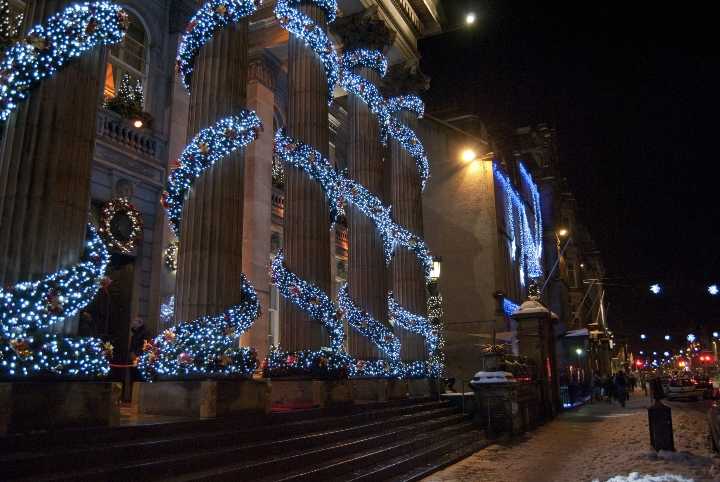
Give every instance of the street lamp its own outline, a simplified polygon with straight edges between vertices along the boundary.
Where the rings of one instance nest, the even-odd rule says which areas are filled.
[[[461,158],[464,162],[469,163],[473,161],[477,158],[477,154],[476,153],[473,149],[469,148],[463,150],[461,154]]]
[[[578,348],[575,350],[577,355],[580,356],[584,353],[583,352],[582,348]]]
[[[670,341],[671,337],[670,335],[665,335],[664,338],[666,341]]]
[[[689,334],[688,334],[686,339],[687,339],[688,342],[693,343],[696,339],[695,335],[691,333]]]
[[[640,337],[641,340],[646,340],[647,338],[648,337],[644,334],[641,334]]]
[[[652,284],[649,289],[654,295],[658,295],[661,293],[662,289],[660,285],[660,284],[655,283],[657,284]]]
[[[468,12],[466,15],[465,19],[465,23],[468,25],[471,25],[475,23],[476,19],[476,14],[473,12]]]
[[[720,334],[716,331],[712,333],[713,337],[715,338],[719,338],[720,336]]]
[[[720,288],[716,285],[718,284],[713,284],[709,286],[708,286],[707,290],[710,295],[713,296],[717,296],[719,293],[720,295]]]
[[[569,233],[568,229],[564,228],[562,228],[558,231],[558,235],[561,237],[564,237],[568,235]]]

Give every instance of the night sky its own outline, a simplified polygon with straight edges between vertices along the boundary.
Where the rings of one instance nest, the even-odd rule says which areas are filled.
[[[433,79],[429,98],[457,91],[487,124],[493,137],[502,140],[514,127],[543,122],[557,128],[562,169],[580,205],[581,220],[587,225],[601,250],[608,272],[610,328],[635,338],[642,330],[655,339],[670,331],[678,340],[693,329],[720,330],[720,297],[711,298],[705,289],[712,281],[720,284],[719,231],[720,174],[718,142],[720,138],[720,48],[710,13],[689,4],[673,4],[673,10],[664,11],[659,3],[641,2],[647,6],[619,3],[589,3],[445,0],[447,27],[462,24],[465,10],[472,9],[479,15],[476,25],[422,41],[422,70]],[[651,282],[663,283],[665,290],[661,297],[653,297],[647,289]]]

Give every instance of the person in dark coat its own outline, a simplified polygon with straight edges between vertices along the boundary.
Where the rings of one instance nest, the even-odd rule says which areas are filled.
[[[625,407],[626,402],[628,397],[627,393],[628,381],[623,371],[619,371],[616,375],[614,380],[615,392],[616,396],[622,407]]]
[[[150,338],[149,332],[145,326],[144,320],[140,318],[136,318],[131,325],[131,337],[129,350],[131,358],[133,361],[142,354],[143,348],[145,341]]]
[[[603,380],[603,389],[604,395],[607,399],[608,403],[612,403],[612,399],[614,394],[614,387],[613,380],[611,376],[605,376]]]

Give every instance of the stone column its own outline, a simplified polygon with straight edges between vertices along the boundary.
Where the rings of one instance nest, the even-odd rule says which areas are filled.
[[[423,236],[423,228],[421,179],[415,161],[396,141],[391,141],[390,180],[390,201],[394,221],[415,234]],[[391,264],[391,288],[398,303],[413,313],[426,314],[427,306],[424,274],[421,266],[415,254],[404,248],[397,248]],[[402,341],[402,360],[422,360],[427,359],[424,338],[396,326],[395,331]],[[411,113],[398,113],[401,121],[415,130],[417,121]]]
[[[104,69],[105,49],[97,48],[70,63],[54,77],[44,81],[30,93],[29,97],[10,118],[0,153],[0,268],[0,284],[7,285],[26,280],[37,280],[46,274],[77,263],[82,253],[90,199],[90,176],[95,144],[96,118]],[[42,22],[73,2],[66,0],[37,0],[28,4],[24,29]]]
[[[329,207],[319,184],[297,168],[285,167],[285,194],[284,233],[286,263],[289,269],[303,279],[313,283],[327,293],[331,293],[330,267],[331,257]],[[290,135],[312,146],[327,157],[329,148],[328,93],[326,76],[318,56],[299,39],[292,35],[289,39],[288,80],[288,131]],[[322,325],[284,299],[281,310],[280,333],[283,349],[290,350],[316,349],[328,345],[327,333]],[[323,28],[326,24],[326,16],[323,10],[315,6],[302,4],[298,8]]]
[[[556,412],[559,399],[559,386],[557,378],[557,364],[555,352],[553,321],[553,314],[537,301],[529,300],[522,304],[520,308],[513,316],[517,323],[517,332],[519,355],[526,357],[533,361],[537,368],[537,380],[541,387],[542,402],[546,415],[553,416]]]
[[[270,303],[268,267],[269,259],[272,221],[271,214],[273,140],[274,133],[271,128],[265,128],[259,135],[257,140],[248,147],[246,159],[244,229],[243,244],[243,271],[255,288],[263,310],[261,315],[242,338],[242,345],[255,347],[259,359],[265,359],[269,346],[269,313],[267,309]],[[253,57],[250,63],[250,80],[248,86],[248,107],[256,111],[260,118],[270,123],[273,118],[275,99],[273,91],[274,83],[274,73],[267,65],[268,60],[262,55],[258,58]]]
[[[356,207],[351,206],[348,212],[349,246],[348,261],[348,274],[349,292],[354,302],[377,320],[389,326],[388,319],[387,292],[387,269],[384,256],[383,240],[373,222]],[[368,106],[356,95],[348,95],[348,144],[349,176],[360,183],[378,197],[383,198],[383,150],[379,140],[379,129],[377,117],[369,111]],[[351,355],[359,359],[376,359],[381,357],[381,353],[364,337],[351,329],[348,333],[348,348]],[[378,74],[368,69],[361,69],[358,73],[377,85],[380,79]]]
[[[189,321],[201,316],[219,313],[240,301],[240,278],[242,270],[244,164],[244,152],[237,152],[216,164],[197,179],[184,208],[179,251],[176,296],[176,320]],[[239,113],[246,105],[247,61],[247,19],[220,31],[200,52],[195,63],[189,112],[188,139],[227,116]]]

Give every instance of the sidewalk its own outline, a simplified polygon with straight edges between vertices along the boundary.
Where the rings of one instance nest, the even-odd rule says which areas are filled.
[[[699,482],[720,481],[720,457],[713,455],[707,441],[706,402],[679,402],[667,403],[673,408],[673,424],[677,452],[657,455],[650,447],[646,408],[650,403],[648,399],[637,393],[624,409],[616,403],[598,402],[561,414],[557,419],[533,432],[512,441],[495,444],[456,464],[425,479],[430,482],[468,481],[487,482],[583,482],[597,479],[602,482],[614,476],[638,472],[642,474],[678,474]]]

